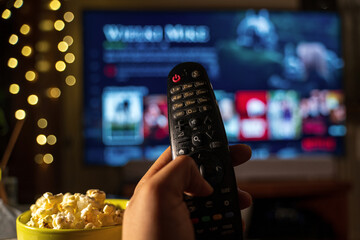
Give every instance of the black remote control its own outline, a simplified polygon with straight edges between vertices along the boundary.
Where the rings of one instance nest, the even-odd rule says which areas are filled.
[[[201,175],[211,184],[214,189],[214,193],[208,197],[191,197],[184,194],[184,199],[188,207],[195,231],[196,239],[242,239],[242,222],[238,199],[237,186],[234,171],[231,160],[226,134],[216,99],[211,85],[204,67],[198,63],[186,62],[178,65],[173,68],[169,74],[167,95],[168,99],[168,112],[170,139],[173,159],[180,155],[189,155],[194,159],[199,168]]]

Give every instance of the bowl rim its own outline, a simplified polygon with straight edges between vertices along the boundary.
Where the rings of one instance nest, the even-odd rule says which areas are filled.
[[[56,233],[75,232],[94,231],[99,231],[109,229],[111,228],[122,227],[122,224],[120,224],[109,226],[102,227],[98,228],[88,229],[57,229],[41,228],[29,226],[25,223],[20,220],[24,217],[24,216],[29,214],[31,218],[31,210],[27,210],[19,215],[16,220],[16,227],[19,228],[19,227],[24,228],[28,230],[37,231]],[[121,205],[119,204],[114,204],[114,202],[120,202],[124,204],[125,204],[130,200],[128,199],[106,199],[105,202],[110,203],[116,205]]]

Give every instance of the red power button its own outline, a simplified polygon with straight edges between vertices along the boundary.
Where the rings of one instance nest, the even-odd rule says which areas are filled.
[[[180,81],[181,79],[180,75],[176,74],[172,77],[172,81],[175,82],[175,83]]]

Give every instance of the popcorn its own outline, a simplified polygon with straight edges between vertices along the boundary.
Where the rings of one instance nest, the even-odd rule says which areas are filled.
[[[96,189],[91,189],[86,192],[86,195],[78,193],[72,194],[68,193],[62,194],[62,193],[55,195],[49,192],[44,193],[30,208],[31,212],[31,218],[27,224],[29,226],[34,227],[56,229],[90,229],[121,224],[122,222],[124,210],[116,207],[115,205],[105,203],[106,195],[103,191]]]

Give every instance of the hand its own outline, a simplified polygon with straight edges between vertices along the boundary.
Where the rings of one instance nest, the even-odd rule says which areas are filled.
[[[194,160],[188,156],[180,156],[171,161],[171,151],[169,146],[151,167],[139,182],[129,203],[125,211],[123,223],[123,240],[157,240],[170,239],[189,240],[194,239],[194,231],[187,207],[183,200],[183,192],[196,196],[206,196],[211,194],[213,189],[200,174]],[[250,147],[240,144],[229,147],[234,166],[241,164],[250,159],[251,155]],[[252,201],[250,194],[238,189],[239,194],[240,208],[243,209],[249,207]]]

